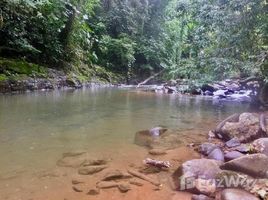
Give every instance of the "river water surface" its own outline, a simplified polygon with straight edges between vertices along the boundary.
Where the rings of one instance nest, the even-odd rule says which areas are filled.
[[[224,103],[214,102],[209,98],[159,94],[130,90],[108,89],[87,89],[85,90],[40,92],[12,95],[0,95],[0,195],[4,193],[6,199],[14,199],[11,194],[5,192],[6,188],[14,181],[21,180],[24,174],[32,174],[52,168],[64,152],[84,150],[99,154],[106,154],[127,157],[129,152],[133,153],[137,147],[133,143],[135,132],[161,125],[184,132],[193,130],[192,134],[201,133],[207,133],[209,129],[214,127],[216,123],[223,119],[227,116],[236,112],[242,112],[248,110],[248,105],[236,103]]]

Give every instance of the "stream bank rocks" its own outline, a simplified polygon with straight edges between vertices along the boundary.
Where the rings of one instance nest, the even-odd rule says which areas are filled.
[[[238,79],[228,79],[221,81],[215,82],[211,84],[205,84],[201,86],[196,85],[192,81],[185,79],[178,79],[176,80],[171,80],[161,85],[140,85],[139,88],[146,91],[158,93],[169,94],[186,94],[195,95],[212,96],[214,101],[229,101],[244,102],[248,103],[251,102],[251,97],[259,86],[257,81],[253,81],[246,83]]]
[[[88,82],[81,82],[78,77],[74,74],[70,75],[66,75],[63,71],[59,71],[54,69],[48,69],[48,74],[46,78],[32,77],[28,77],[17,80],[12,80],[0,81],[0,93],[5,93],[22,92],[29,91],[44,90],[65,89],[79,89],[85,87],[107,87],[112,86],[111,84],[107,84],[100,82],[102,81],[97,82],[93,82],[89,80]]]
[[[78,175],[93,182],[93,186],[85,186],[84,180],[73,180],[72,185],[73,192],[84,193],[88,195],[96,195],[101,194],[103,190],[109,190],[118,191],[119,195],[131,194],[132,191],[147,184],[155,188],[155,190],[160,190],[168,181],[172,188],[182,191],[193,193],[192,200],[247,200],[268,199],[268,136],[266,139],[266,119],[265,115],[259,115],[255,113],[243,113],[234,115],[221,122],[214,130],[210,132],[208,141],[201,143],[194,143],[188,147],[192,148],[200,153],[197,159],[185,161],[186,159],[177,161],[173,156],[175,151],[171,149],[187,144],[182,140],[182,136],[166,128],[158,127],[148,130],[137,132],[135,136],[135,144],[148,148],[148,154],[143,156],[151,156],[156,159],[169,160],[172,165],[167,171],[149,166],[142,165],[142,159],[139,167],[135,162],[123,169],[117,166],[112,169],[110,160],[93,158],[84,152],[67,153],[62,156],[57,163],[59,167],[65,167],[75,170]]]
[[[235,114],[227,118],[220,123],[213,132],[213,137],[209,137],[209,142],[202,143],[198,149],[203,158],[187,161],[183,163],[173,175],[175,181],[177,181],[176,185],[179,190],[185,190],[194,193],[192,199],[239,200],[249,200],[268,199],[268,149],[267,120],[265,114],[247,113]]]

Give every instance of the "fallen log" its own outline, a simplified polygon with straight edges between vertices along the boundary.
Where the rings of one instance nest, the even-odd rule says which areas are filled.
[[[160,161],[148,158],[143,161],[145,164],[159,168],[170,168],[171,166],[170,162],[168,161]]]
[[[137,86],[137,88],[140,87],[140,86],[145,84],[152,79],[158,76],[163,73],[165,69],[164,69],[159,72],[151,76],[142,82],[140,82]]]
[[[151,183],[156,186],[162,185],[159,183],[159,182],[139,172],[134,170],[129,169],[128,172],[130,174],[136,177]]]
[[[222,127],[224,126],[226,122],[238,122],[240,114],[236,113],[228,117],[224,120],[218,124],[215,130],[215,134],[216,132],[217,134],[221,132]]]

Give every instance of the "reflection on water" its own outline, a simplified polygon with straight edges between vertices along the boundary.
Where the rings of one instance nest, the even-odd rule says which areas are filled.
[[[217,122],[232,113],[246,111],[248,106],[244,104],[236,104],[232,103],[224,104],[214,104],[211,99],[203,97],[193,97],[173,95],[165,95],[133,91],[128,90],[106,89],[91,90],[40,92],[17,95],[0,95],[0,176],[8,173],[13,170],[23,170],[27,169],[36,170],[55,165],[55,160],[64,152],[79,149],[84,149],[101,152],[111,149],[121,148],[123,144],[127,144],[132,145],[134,135],[136,131],[149,128],[160,125],[178,129],[182,131],[192,129],[199,130],[205,132]]]

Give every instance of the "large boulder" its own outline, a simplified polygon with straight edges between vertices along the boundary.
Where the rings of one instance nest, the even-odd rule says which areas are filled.
[[[221,133],[222,137],[226,140],[229,140],[233,138],[239,138],[237,139],[241,142],[249,142],[260,137],[259,124],[259,118],[257,115],[250,113],[242,113],[239,117],[239,121],[237,122],[226,122],[222,128],[221,129]]]
[[[140,131],[136,133],[134,143],[138,145],[147,147],[151,149],[172,149],[181,146],[183,142],[180,135],[176,133],[171,130],[163,128],[157,127],[150,130],[146,130]]]
[[[216,186],[215,188],[215,183],[211,182],[211,180],[214,180],[217,174],[221,171],[219,167],[219,166],[221,162],[215,161],[217,160],[205,159],[193,159],[195,160],[190,160],[183,163],[181,167],[173,174],[173,179],[174,177],[175,184],[180,190],[184,190],[200,194],[211,194],[215,192]]]
[[[218,173],[217,173],[216,177],[217,185],[216,183],[217,189],[233,188],[237,188],[244,189],[248,191],[250,191],[251,190],[254,183],[256,183],[255,179],[245,174],[233,171],[227,170],[223,170]]]
[[[258,200],[260,199],[255,196],[243,190],[237,189],[226,189],[222,191],[216,198],[216,200]]]
[[[268,158],[266,155],[262,154],[253,154],[249,155],[246,155],[236,159],[227,162],[221,166],[221,169],[230,170],[238,172],[244,173],[253,177],[264,178],[268,178],[268,172],[267,174],[268,168]]]
[[[184,162],[182,165],[182,173],[181,175],[186,178],[189,177],[202,178],[206,179],[206,180],[215,178],[215,175],[220,171],[220,167],[219,166],[221,163],[217,161],[209,159],[194,159]]]

